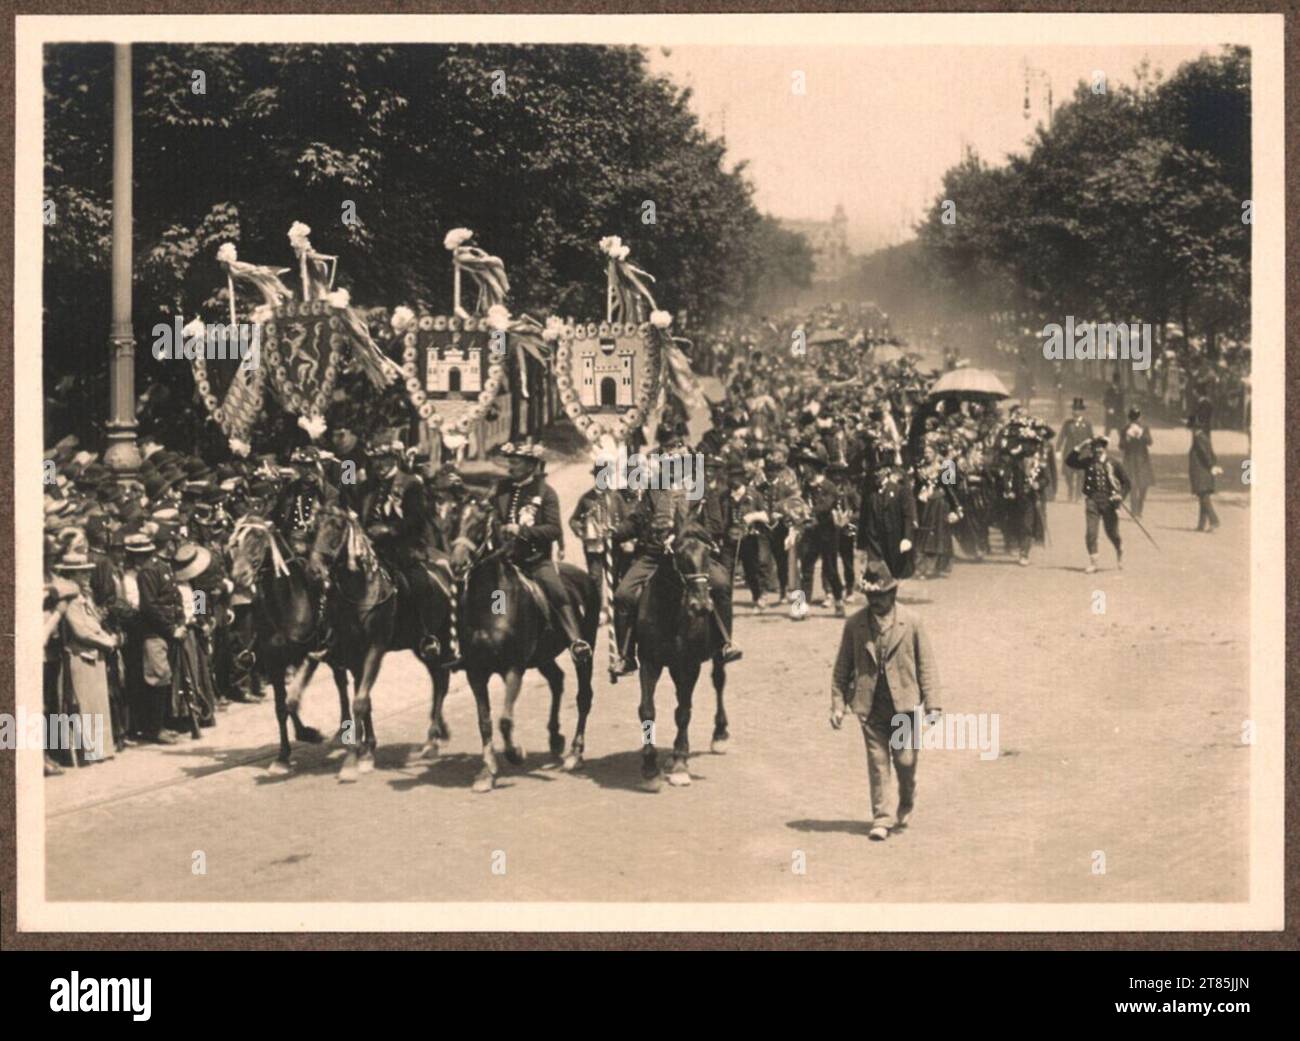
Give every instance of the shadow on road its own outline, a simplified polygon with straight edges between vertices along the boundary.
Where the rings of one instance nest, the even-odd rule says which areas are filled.
[[[785,822],[787,827],[797,831],[819,833],[826,833],[837,832],[856,835],[868,835],[872,826],[870,821],[854,820],[823,820],[802,819]]]

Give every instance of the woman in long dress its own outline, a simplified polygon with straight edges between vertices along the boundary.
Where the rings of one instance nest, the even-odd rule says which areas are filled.
[[[56,567],[57,571],[77,584],[77,595],[70,599],[63,614],[62,629],[65,692],[64,711],[69,713],[74,705],[82,720],[90,722],[89,730],[83,728],[81,735],[83,756],[87,762],[114,757],[115,749],[112,734],[112,715],[106,664],[107,656],[116,654],[120,645],[120,638],[105,630],[91,590],[91,580],[97,566],[84,552],[70,549]]]

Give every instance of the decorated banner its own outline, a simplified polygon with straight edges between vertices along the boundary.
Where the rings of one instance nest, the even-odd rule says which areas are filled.
[[[472,424],[484,415],[504,386],[507,332],[490,327],[488,319],[471,317],[415,315],[406,308],[399,308],[393,315],[394,330],[402,336],[402,373],[408,398],[429,429],[463,437]]]
[[[356,367],[381,391],[399,377],[400,370],[373,341],[362,314],[352,307],[348,290],[333,288],[338,258],[317,253],[309,243],[310,227],[295,221],[287,236],[298,260],[302,296],[298,300],[281,279],[292,269],[252,264],[239,260],[234,243],[224,243],[216,256],[226,275],[230,326],[207,329],[199,318],[184,328],[185,340],[196,336],[208,343],[223,336],[230,350],[192,352],[196,388],[211,418],[221,427],[235,453],[247,455],[252,428],[261,415],[267,383],[314,440],[325,431],[324,413],[341,368]],[[237,321],[236,283],[252,286],[263,300],[242,324]]]
[[[324,431],[324,415],[351,337],[341,309],[324,300],[285,303],[275,309],[271,318],[263,327],[262,342],[263,362],[269,371],[273,387],[287,409],[299,416],[299,424],[316,440]]]
[[[555,380],[565,412],[582,434],[593,444],[612,438],[618,444],[626,440],[631,431],[644,424],[657,398],[662,372],[662,354],[658,335],[648,323],[603,322],[562,326],[556,337]]]
[[[617,235],[602,238],[598,246],[608,259],[606,322],[565,326],[549,321],[542,337],[556,341],[556,383],[567,415],[590,442],[608,448],[609,439],[620,445],[661,407],[663,392],[668,389],[690,406],[707,407],[682,345],[690,342],[670,335],[671,313],[659,309],[650,288],[655,278],[628,259],[630,250]]]

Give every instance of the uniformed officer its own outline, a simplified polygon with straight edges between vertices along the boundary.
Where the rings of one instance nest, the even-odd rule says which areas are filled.
[[[544,454],[541,446],[529,443],[506,443],[499,452],[507,460],[508,475],[497,484],[491,497],[504,535],[514,540],[509,558],[541,587],[570,644],[570,652],[575,662],[584,662],[590,658],[592,649],[583,637],[576,612],[552,558],[553,548],[562,537],[562,521],[557,493],[544,479]]]

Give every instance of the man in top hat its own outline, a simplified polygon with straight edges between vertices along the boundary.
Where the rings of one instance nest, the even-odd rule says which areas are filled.
[[[443,648],[437,634],[439,624],[433,600],[435,586],[442,585],[450,595],[450,584],[442,577],[435,578],[428,565],[446,556],[434,548],[434,538],[423,482],[418,475],[404,472],[399,465],[405,451],[400,439],[386,438],[371,446],[369,454],[374,470],[371,487],[364,499],[360,516],[379,557],[407,581],[419,618],[422,633],[417,652],[425,660],[451,666],[450,648]]]
[[[1108,438],[1102,434],[1077,447],[1066,456],[1066,466],[1083,472],[1083,490],[1086,512],[1086,531],[1085,538],[1089,561],[1086,573],[1097,572],[1099,522],[1104,524],[1106,534],[1116,551],[1118,569],[1123,570],[1123,556],[1118,514],[1123,499],[1130,491],[1131,481],[1123,466],[1110,458],[1107,452]]]
[[[508,442],[498,450],[506,462],[508,473],[494,488],[491,499],[505,536],[513,539],[509,558],[541,587],[569,642],[571,655],[576,663],[588,660],[593,650],[583,637],[576,611],[552,558],[553,547],[562,537],[563,530],[558,495],[544,478],[544,451],[538,444]]]
[[[1083,397],[1074,397],[1071,418],[1064,423],[1057,437],[1056,449],[1058,455],[1062,460],[1077,447],[1094,436],[1093,427],[1086,417],[1086,406]],[[1073,503],[1077,499],[1080,480],[1079,472],[1071,468],[1066,469],[1066,481],[1068,501]]]
[[[1207,400],[1200,403],[1192,415],[1187,418],[1187,424],[1192,432],[1192,440],[1189,450],[1189,477],[1192,493],[1198,497],[1199,509],[1197,531],[1213,533],[1221,524],[1212,503],[1212,497],[1216,489],[1215,478],[1224,472],[1218,465],[1211,437],[1211,421],[1212,413]]]
[[[908,825],[915,806],[917,757],[920,741],[920,717],[941,714],[939,677],[936,661],[919,613],[896,603],[897,581],[881,561],[869,562],[862,578],[868,606],[847,618],[832,676],[830,723],[838,731],[851,707],[861,727],[865,741],[872,817],[869,839],[881,842]],[[897,802],[892,807],[890,798],[891,762],[897,781]]]
[[[1128,424],[1120,436],[1120,447],[1124,466],[1132,481],[1132,490],[1130,498],[1130,510],[1135,518],[1141,519],[1148,490],[1156,482],[1150,456],[1150,447],[1153,441],[1148,424],[1141,418],[1142,414],[1138,407],[1130,407],[1127,414]]]

